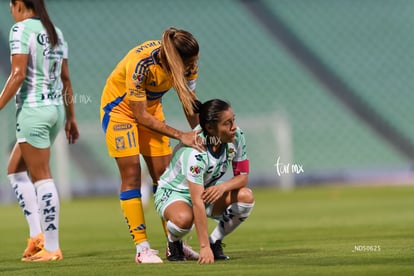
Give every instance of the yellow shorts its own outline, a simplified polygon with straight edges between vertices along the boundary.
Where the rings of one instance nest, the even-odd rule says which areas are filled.
[[[136,123],[135,120],[128,117],[114,116],[109,116],[106,120],[107,122],[105,131],[106,141],[108,152],[111,157],[127,157],[141,154],[145,156],[149,156],[153,157],[170,155],[172,152],[169,139],[167,136],[162,135]],[[162,121],[165,120],[161,105],[160,104],[153,115],[158,119]]]

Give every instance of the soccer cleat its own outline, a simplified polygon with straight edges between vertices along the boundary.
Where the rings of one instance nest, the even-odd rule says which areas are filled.
[[[26,258],[30,257],[34,255],[43,249],[44,243],[44,237],[43,233],[39,233],[36,237],[30,238],[28,239],[28,243],[26,248],[23,253],[22,260]]]
[[[198,260],[199,258],[199,253],[198,253],[192,249],[192,247],[187,244],[184,243],[183,246],[183,250],[185,259],[188,260]]]
[[[145,248],[145,249],[136,255],[135,262],[139,264],[146,264],[150,263],[157,264],[163,263],[162,259],[158,256],[157,257],[158,252],[159,251],[148,248]]]
[[[221,240],[217,240],[214,244],[212,243],[210,243],[210,246],[214,255],[214,259],[217,260],[226,260],[230,259],[230,257],[226,255],[224,255],[223,250],[223,245]]]
[[[61,250],[59,249],[53,252],[48,251],[43,248],[43,249],[34,255],[33,256],[22,259],[22,261],[27,262],[42,262],[55,261],[62,260],[63,258],[63,256]]]
[[[172,242],[168,242],[167,247],[167,252],[166,256],[169,261],[185,261],[186,259],[184,255],[183,244],[181,240],[179,240]]]

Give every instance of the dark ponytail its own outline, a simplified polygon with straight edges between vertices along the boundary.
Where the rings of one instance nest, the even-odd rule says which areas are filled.
[[[227,110],[232,107],[231,106],[228,102],[218,99],[213,99],[204,103],[199,106],[199,122],[202,129],[205,134],[209,134],[208,133],[206,125],[210,124],[211,127],[216,128],[218,122],[220,121],[222,112]]]
[[[40,17],[40,20],[46,30],[51,46],[54,47],[58,44],[58,36],[53,23],[50,18],[47,11],[44,0],[21,0],[25,6],[27,8],[33,10],[36,15]],[[17,1],[18,0],[11,0],[12,4],[15,5]]]

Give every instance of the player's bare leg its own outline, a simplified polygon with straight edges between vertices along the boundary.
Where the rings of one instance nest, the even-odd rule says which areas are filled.
[[[36,262],[43,262],[48,261],[61,260],[63,257],[59,244],[59,217],[60,203],[57,189],[51,174],[49,166],[50,154],[50,148],[39,149],[26,142],[18,143],[25,163],[30,173],[31,180],[35,186],[38,205],[40,211],[39,215],[42,228],[44,231],[44,245],[42,250],[31,256],[23,259],[23,261]]]
[[[161,176],[164,172],[168,165],[171,159],[171,155],[164,156],[154,157],[144,156],[145,163],[146,162],[149,173],[153,181],[153,193],[155,193],[158,184],[157,183]],[[185,243],[183,245],[184,255],[187,260],[198,260],[199,254],[191,248],[192,247]],[[168,240],[167,222],[161,218],[161,221],[164,233]],[[168,255],[168,249],[166,253]]]
[[[162,263],[162,260],[157,256],[157,252],[151,249],[147,238],[146,227],[141,195],[141,171],[139,155],[115,158],[120,172],[121,177],[120,200],[120,204],[134,243],[135,243],[137,252],[135,260],[138,263]]]
[[[223,253],[222,245],[222,241],[226,236],[232,232],[250,215],[254,205],[254,201],[253,192],[247,187],[231,191],[226,194],[214,204],[213,213],[214,216],[222,216],[216,227],[211,234],[209,238],[211,247],[213,251],[216,260],[226,260],[230,258]]]
[[[22,260],[32,256],[43,249],[44,241],[44,237],[41,228],[39,212],[38,213],[39,207],[34,186],[28,175],[26,163],[25,163],[18,143],[16,142],[9,159],[8,168],[7,172],[9,180],[16,195],[18,202],[22,209],[29,227],[29,236],[26,248],[23,253]]]

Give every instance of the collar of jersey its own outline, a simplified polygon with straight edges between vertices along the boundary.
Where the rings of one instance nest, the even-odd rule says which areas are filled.
[[[224,153],[226,145],[222,144],[221,148],[220,146],[220,151],[217,153],[213,151],[212,146],[211,144],[207,144],[207,149],[210,154],[217,159]]]

